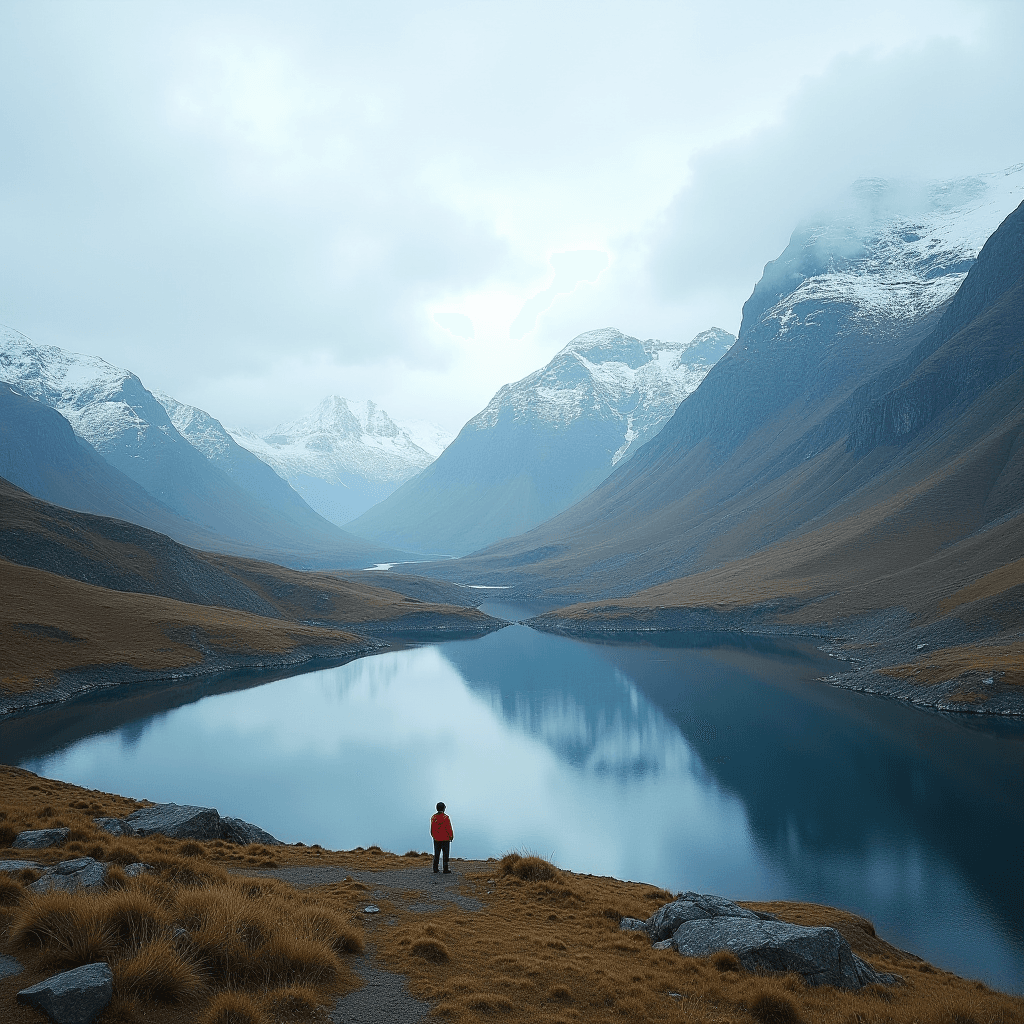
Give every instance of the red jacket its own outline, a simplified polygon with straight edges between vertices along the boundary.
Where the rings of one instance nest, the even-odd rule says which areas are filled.
[[[430,829],[432,838],[437,841],[450,841],[454,838],[451,822],[448,816],[442,812],[434,814],[431,818]]]

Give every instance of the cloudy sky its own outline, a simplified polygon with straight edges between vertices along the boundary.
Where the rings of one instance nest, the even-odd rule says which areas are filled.
[[[685,340],[712,324],[737,332],[742,302],[801,217],[813,216],[859,176],[940,178],[1005,168],[1024,159],[1024,5],[1015,2],[699,3],[589,2],[367,3],[34,3],[0,0],[0,320],[38,342],[98,354],[230,424],[261,430],[308,410],[328,393],[375,400],[400,419],[429,419],[456,431],[499,387],[541,366],[576,333],[609,325],[638,336]]]

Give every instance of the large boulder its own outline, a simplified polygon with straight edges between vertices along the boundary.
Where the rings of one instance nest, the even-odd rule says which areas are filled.
[[[629,918],[620,921],[620,929],[630,931],[644,929],[657,949],[673,948],[685,956],[706,957],[722,950],[731,951],[748,971],[798,972],[809,985],[830,985],[840,988],[857,989],[869,984],[896,984],[900,979],[895,976],[878,972],[854,954],[843,936],[832,927],[807,927],[779,921],[774,915],[751,911],[719,896],[687,892],[671,903],[662,906],[644,922]]]
[[[64,844],[68,840],[70,828],[63,827],[50,829],[24,831],[18,834],[11,845],[16,849],[41,849]]]
[[[96,963],[77,968],[51,977],[18,993],[17,1000],[43,1012],[56,1024],[90,1024],[100,1015],[110,1002],[113,989],[113,975],[107,963]]]
[[[827,985],[848,989],[858,989],[867,984],[892,983],[894,977],[880,974],[855,955],[841,934],[832,927],[807,927],[780,921],[762,921],[758,918],[720,918],[683,922],[671,937],[672,946],[682,955],[694,957],[708,956],[721,950],[731,951],[747,971],[797,972],[811,986]]]
[[[27,887],[29,892],[42,893],[54,890],[71,891],[97,888],[103,885],[106,875],[108,865],[98,862],[90,857],[81,857],[61,863],[45,870],[44,875]]]
[[[279,840],[257,826],[236,818],[221,817],[216,809],[169,803],[139,809],[126,818],[94,818],[94,824],[108,833],[118,836],[144,836],[159,834],[178,839],[209,840],[220,839],[241,845],[257,843],[268,845],[283,845]]]
[[[221,838],[219,813],[212,808],[166,803],[140,809],[129,815],[125,820],[133,835],[146,836],[158,833],[171,838],[201,840]]]

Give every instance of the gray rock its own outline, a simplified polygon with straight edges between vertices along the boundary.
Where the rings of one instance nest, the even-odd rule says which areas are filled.
[[[151,865],[141,862],[136,862],[126,866],[122,869],[124,874],[130,878],[134,878],[146,873],[152,872],[156,869]]]
[[[95,963],[59,974],[17,993],[17,1000],[43,1012],[56,1024],[90,1024],[100,1015],[110,1002],[113,988],[112,972],[106,963]]]
[[[220,816],[216,809],[167,803],[141,809],[134,812],[125,819],[134,835],[146,836],[158,833],[172,838],[202,840],[221,838]]]
[[[0,979],[16,975],[22,972],[24,968],[14,957],[0,953]]]
[[[41,849],[63,844],[69,839],[69,827],[48,829],[23,831],[19,833],[12,844],[12,848],[19,849]]]
[[[20,860],[2,860],[0,863],[0,872],[11,873],[16,873],[26,869],[39,870],[41,866],[35,862]]]
[[[223,840],[243,845],[247,845],[256,843],[270,846],[285,845],[270,834],[257,826],[239,819],[230,817],[220,817],[220,836]]]
[[[620,918],[619,926],[621,931],[646,931],[647,927],[646,922],[635,918],[627,917]]]
[[[751,971],[796,972],[811,986],[828,985],[848,989],[859,989],[865,984],[892,983],[892,976],[879,974],[854,954],[841,934],[832,927],[807,927],[779,921],[764,921],[751,917],[719,917],[682,922],[672,936],[671,944],[682,955],[696,957],[708,956],[725,949],[735,954],[744,968]]]
[[[112,817],[93,818],[93,823],[102,830],[112,835],[119,837],[130,836],[134,834],[132,827],[123,819]]]
[[[45,893],[53,890],[74,891],[78,889],[92,889],[103,885],[107,871],[107,865],[96,861],[89,856],[63,862],[51,868],[46,869],[44,875],[27,887],[28,891],[35,893]]]
[[[720,896],[687,892],[674,901],[659,908],[646,922],[646,928],[652,940],[656,942],[671,938],[679,926],[687,921],[711,919],[721,917],[757,920],[757,915]]]
[[[673,948],[673,939],[667,939],[652,943],[652,948],[656,950],[665,950]]]

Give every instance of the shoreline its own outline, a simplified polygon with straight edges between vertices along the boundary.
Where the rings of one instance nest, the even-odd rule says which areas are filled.
[[[901,701],[924,709],[956,714],[988,715],[1000,718],[1024,718],[1024,693],[1015,687],[988,679],[981,671],[963,673],[937,683],[918,683],[886,672],[886,668],[907,657],[895,642],[871,653],[870,658],[854,658],[846,654],[844,647],[866,642],[857,636],[843,635],[833,627],[793,626],[756,621],[756,613],[747,612],[745,625],[738,624],[734,618],[710,609],[670,609],[688,623],[633,622],[629,625],[596,624],[578,620],[559,618],[552,612],[523,623],[539,631],[581,640],[608,641],[629,636],[641,639],[646,635],[662,635],[672,633],[725,633],[749,636],[785,637],[805,640],[827,655],[858,667],[816,678],[832,686]],[[732,619],[731,625],[721,621],[727,617]]]
[[[139,685],[147,686],[158,683],[181,684],[219,675],[248,671],[269,671],[324,663],[324,667],[330,667],[360,658],[399,649],[404,645],[478,637],[504,627],[505,621],[495,620],[474,628],[461,623],[425,625],[415,629],[409,624],[383,622],[360,625],[360,633],[346,629],[345,634],[357,637],[357,643],[315,644],[299,645],[287,652],[257,652],[245,654],[229,654],[222,651],[208,655],[194,665],[144,670],[122,663],[88,666],[78,669],[55,671],[56,678],[23,693],[11,693],[0,690],[0,720],[26,712],[68,703],[76,699]]]

